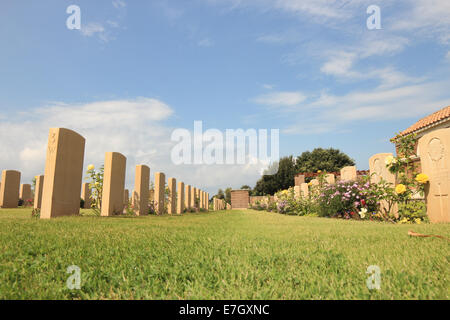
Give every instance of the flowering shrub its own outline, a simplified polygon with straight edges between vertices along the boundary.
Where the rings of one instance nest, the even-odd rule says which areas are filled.
[[[369,191],[371,187],[370,182],[352,181],[341,181],[334,185],[326,185],[323,187],[318,199],[319,205],[319,215],[327,217],[342,217],[348,219],[352,218],[361,219],[368,219],[378,211],[378,199]]]
[[[412,201],[400,204],[398,210],[398,222],[403,224],[408,223],[413,223],[420,224],[423,222],[428,222],[429,220],[426,211],[426,203],[419,201]]]
[[[96,215],[100,215],[101,209],[102,198],[103,184],[104,170],[104,166],[101,166],[98,172],[95,169],[94,165],[90,164],[87,169],[88,179],[90,179],[89,186],[91,190],[91,207],[93,208]]]
[[[305,197],[295,197],[295,192],[293,187],[276,193],[276,206],[274,211],[282,214],[295,215],[312,215],[317,214],[318,207],[316,202],[316,198],[312,195]]]

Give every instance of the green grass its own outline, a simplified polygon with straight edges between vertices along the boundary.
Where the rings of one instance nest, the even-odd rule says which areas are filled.
[[[381,223],[292,216],[253,211],[236,211],[189,214],[179,217],[162,216],[101,218],[97,217],[71,217],[42,221],[31,217],[29,209],[4,210],[0,211],[0,299],[449,299],[449,275],[450,245],[448,241],[432,238],[411,238],[406,235],[409,229],[422,233],[438,234],[450,237],[450,224],[423,225],[394,225]],[[70,264],[81,267],[82,290],[70,290],[66,288],[67,268]],[[381,289],[369,291],[366,285],[368,265],[378,265],[381,269]]]

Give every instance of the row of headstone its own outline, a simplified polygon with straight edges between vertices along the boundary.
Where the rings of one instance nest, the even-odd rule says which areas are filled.
[[[229,204],[226,203],[224,199],[219,199],[214,197],[213,200],[213,209],[214,211],[225,210],[229,210]]]
[[[47,219],[62,216],[78,215],[80,208],[80,190],[85,208],[91,208],[91,191],[88,183],[82,184],[85,140],[82,136],[71,130],[63,128],[51,128],[49,134],[44,176],[36,176],[36,185],[34,207],[42,209],[40,215],[42,219]],[[125,188],[126,156],[116,152],[108,152],[105,156],[101,216],[108,216],[122,214],[129,201],[129,192]],[[155,204],[156,214],[162,214],[165,210],[165,174],[160,172],[155,174],[155,189],[152,195],[150,189],[150,168],[144,164],[136,166],[135,186],[131,200],[133,208],[137,215],[144,215],[148,213],[148,206],[151,195]],[[181,214],[187,209],[194,208],[208,210],[209,194],[204,191],[179,182],[177,187],[175,178],[168,178],[168,198],[167,209],[169,214]],[[2,182],[0,188],[0,207],[7,208],[15,208],[18,204],[19,197],[27,199],[31,198],[31,185],[20,185],[20,172],[6,169],[2,174]]]
[[[154,209],[156,214],[160,215],[165,213],[166,209],[168,214],[181,214],[187,210],[195,208],[204,210],[208,210],[208,205],[209,193],[189,185],[185,186],[184,182],[177,182],[175,178],[167,178],[167,208],[166,205],[166,181],[165,174],[161,172],[155,172],[154,190],[150,190],[150,168],[145,165],[137,165],[136,169],[134,189],[132,193],[131,200],[132,207],[137,216],[148,215],[148,205],[151,200],[154,205]],[[125,184],[125,177],[126,159],[122,154],[110,152],[105,155],[103,190],[101,212],[101,216],[111,216],[121,214],[129,202],[129,191],[124,188]]]
[[[20,184],[21,173],[19,171],[11,170],[3,170],[1,175],[0,190],[0,208],[17,208],[19,203],[19,198],[26,202],[33,200],[35,208],[40,208],[42,196],[42,190],[43,176],[36,176],[36,183],[35,192],[33,196],[32,188],[30,184]]]

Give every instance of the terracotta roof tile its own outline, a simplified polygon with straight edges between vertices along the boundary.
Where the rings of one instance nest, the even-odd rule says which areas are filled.
[[[414,124],[399,134],[403,136],[414,132],[424,128],[432,125],[438,122],[447,118],[450,118],[450,106],[448,106],[418,121]]]

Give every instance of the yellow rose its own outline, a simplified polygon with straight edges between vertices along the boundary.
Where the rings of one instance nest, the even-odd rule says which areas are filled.
[[[319,174],[323,172],[320,170],[318,170],[317,173],[319,173]]]
[[[395,192],[398,194],[402,194],[406,192],[406,186],[402,184],[398,184],[395,188]]]
[[[88,171],[96,169],[94,168],[96,167],[92,164],[91,164],[87,167]]]
[[[421,224],[421,219],[419,218],[417,218],[414,220],[416,224]]]
[[[385,163],[386,165],[390,165],[391,164],[393,160],[393,156],[389,155],[391,156],[387,156],[385,159]]]
[[[282,193],[283,195],[287,195],[288,194],[288,190],[283,190]]]
[[[429,177],[425,174],[421,173],[416,176],[415,180],[420,183],[423,184],[427,183],[429,181]]]

